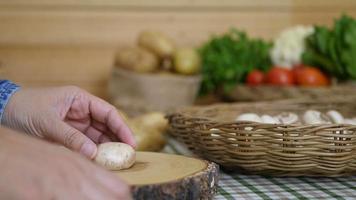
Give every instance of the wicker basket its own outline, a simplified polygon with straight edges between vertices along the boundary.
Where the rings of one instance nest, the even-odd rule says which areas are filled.
[[[301,87],[291,86],[287,87],[275,86],[271,86],[265,85],[256,87],[243,85],[237,85],[231,92],[227,93],[220,92],[223,98],[228,101],[239,101],[237,102],[246,101],[264,101],[285,99],[298,98],[313,98],[327,96],[347,96],[354,93],[356,89],[356,85],[349,83],[347,84],[342,84],[334,85],[330,87]]]
[[[197,155],[217,163],[228,169],[241,169],[251,173],[281,176],[338,176],[356,174],[356,125],[276,125],[251,122],[233,122],[237,115],[246,112],[277,114],[284,111],[289,111],[301,113],[308,109],[317,109],[321,111],[336,109],[347,117],[356,116],[356,99],[344,99],[332,101],[311,102],[295,100],[291,102],[244,104],[223,104],[204,107],[192,107],[183,109],[168,116],[170,124],[170,134],[183,143]]]

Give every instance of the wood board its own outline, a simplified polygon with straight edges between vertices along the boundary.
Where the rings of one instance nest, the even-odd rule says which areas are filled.
[[[217,165],[211,162],[189,157],[161,153],[147,152],[137,152],[135,165],[127,170],[114,171],[115,174],[125,181],[131,186],[134,199],[212,199],[216,191],[218,180],[219,169]]]
[[[13,0],[9,1],[0,1],[0,77],[12,80],[24,87],[70,85],[77,85],[100,97],[107,99],[107,83],[117,47],[136,44],[136,38],[139,32],[144,29],[155,29],[163,31],[176,40],[178,46],[199,46],[213,34],[218,34],[226,31],[233,27],[245,30],[253,37],[274,38],[283,29],[296,24],[308,24],[331,25],[334,19],[338,17],[343,13],[356,17],[356,0],[350,0],[269,0],[261,1],[239,0],[192,0],[173,1],[155,0],[151,1],[133,0],[92,0],[88,1],[66,0]]]

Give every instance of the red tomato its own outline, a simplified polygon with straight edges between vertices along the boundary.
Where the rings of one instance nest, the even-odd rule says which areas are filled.
[[[252,86],[256,86],[262,84],[264,82],[265,76],[263,72],[259,70],[254,70],[250,72],[247,76],[246,81],[248,85]]]
[[[294,78],[297,83],[297,77],[301,75],[300,74],[303,70],[303,69],[305,66],[301,64],[294,66],[292,70],[294,77]]]
[[[297,83],[298,84],[302,86],[326,86],[330,84],[330,80],[329,79],[323,72],[318,69],[314,67],[306,66],[305,66],[300,69],[299,68],[299,72],[295,74]]]
[[[274,85],[286,86],[293,85],[295,82],[294,76],[292,71],[288,69],[279,67],[273,67],[267,74],[266,79],[267,77],[267,83]]]

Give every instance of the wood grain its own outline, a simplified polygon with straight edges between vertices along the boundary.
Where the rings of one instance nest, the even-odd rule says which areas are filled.
[[[0,76],[13,80],[25,86],[46,86],[70,84],[80,86],[101,97],[106,97],[106,84],[116,48],[128,45],[134,45],[137,34],[144,29],[159,29],[176,39],[178,46],[198,46],[212,35],[224,32],[234,27],[247,31],[251,36],[272,39],[283,29],[296,24],[320,24],[331,25],[334,19],[340,16],[343,12],[356,17],[356,0],[315,0],[311,1],[303,0],[269,0],[261,1],[239,0],[191,0],[173,1],[155,0],[151,1],[133,0],[101,0],[84,1],[68,0],[14,0],[10,1],[0,0],[0,63]]]
[[[160,11],[162,12],[148,11],[137,11],[107,12],[85,11],[81,12],[71,11],[46,12],[30,11],[22,12],[0,12],[0,30],[2,30],[0,37],[0,44],[11,45],[59,45],[96,46],[108,46],[115,47],[123,45],[135,44],[135,39],[139,31],[146,29],[157,29],[165,32],[172,37],[176,38],[178,45],[196,45],[208,39],[212,34],[224,32],[233,27],[246,30],[253,36],[262,36],[267,38],[271,38],[282,29],[289,26],[291,17],[287,12],[274,13],[266,11],[242,12],[220,12],[216,11],[200,12]]]
[[[80,1],[72,0],[54,0],[50,1],[46,0],[14,0],[10,1],[0,1],[0,6],[29,6],[42,7],[75,6],[83,8],[90,7],[108,7],[112,8],[131,7],[135,8],[140,7],[144,8],[157,7],[173,8],[175,9],[183,7],[191,7],[195,8],[204,7],[204,8],[211,7],[213,8],[222,7],[276,7],[274,6],[283,7],[290,6],[293,0],[266,0],[258,2],[249,0],[188,0],[173,1],[159,0],[144,1],[140,0],[119,0],[121,1],[113,0]]]
[[[154,8],[177,9],[187,8],[202,9],[210,8],[215,9],[227,8],[232,9],[260,8],[269,9],[288,9],[292,8],[303,9],[320,9],[333,8],[331,9],[340,8],[349,9],[356,6],[356,2],[353,0],[312,0],[314,1],[306,0],[265,0],[261,1],[241,0],[183,0],[177,1],[155,0],[148,1],[136,0],[100,0],[88,1],[66,0],[14,0],[8,1],[4,0],[0,2],[0,6],[5,7],[25,7],[33,9],[34,8],[42,8],[75,7],[81,9],[92,8],[121,9],[123,8],[128,9],[135,9],[139,8],[148,9]]]
[[[94,48],[72,47],[46,47],[40,46],[36,47],[22,46],[17,47],[0,47],[0,54],[1,70],[0,77],[3,78],[9,79],[21,85],[30,87],[49,86],[72,85],[76,85],[82,87],[90,92],[106,98],[107,90],[107,81],[112,65],[113,50],[110,48]]]

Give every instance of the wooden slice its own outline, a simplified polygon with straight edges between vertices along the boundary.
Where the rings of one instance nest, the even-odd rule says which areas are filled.
[[[207,161],[183,156],[160,153],[148,152],[137,152],[135,164],[130,169],[115,171],[113,172],[131,185],[134,199],[150,199],[154,200],[161,199],[211,199],[216,192],[216,188],[218,180],[218,176],[219,170],[217,165]]]

